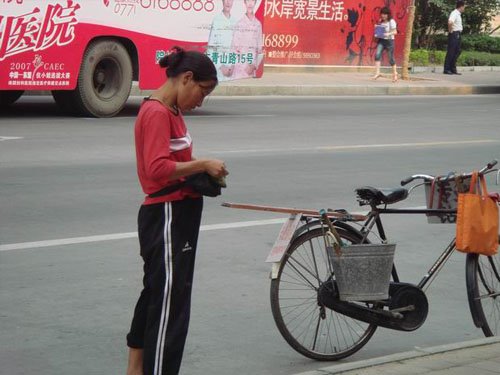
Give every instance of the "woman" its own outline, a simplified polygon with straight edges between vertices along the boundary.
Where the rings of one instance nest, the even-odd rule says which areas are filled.
[[[378,24],[375,29],[375,35],[378,39],[378,40],[375,58],[376,64],[376,71],[373,77],[374,81],[381,76],[380,71],[382,52],[386,49],[388,56],[390,65],[392,66],[392,78],[393,82],[397,82],[398,79],[397,68],[394,58],[394,37],[397,33],[397,25],[395,21],[392,17],[391,10],[387,7],[383,7],[380,12],[380,19]]]
[[[218,83],[216,68],[210,59],[204,54],[175,47],[171,53],[161,59],[159,63],[162,68],[166,68],[167,81],[142,103],[135,126],[135,139],[138,177],[143,190],[147,195],[138,215],[138,228],[141,256],[144,262],[143,288],[136,306],[127,342],[129,349],[128,375],[178,374],[189,324],[191,291],[196,248],[203,202],[202,197],[187,186],[169,194],[153,198],[149,195],[167,186],[179,183],[186,176],[201,172],[220,178],[228,174],[223,161],[212,159],[193,159],[192,154],[192,141],[183,119],[183,112],[201,106],[205,97],[211,93]]]

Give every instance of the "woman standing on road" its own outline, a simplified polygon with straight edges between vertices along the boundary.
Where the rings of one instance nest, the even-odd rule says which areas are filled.
[[[205,54],[174,47],[170,54],[162,58],[159,63],[162,68],[166,68],[167,81],[142,103],[135,126],[135,139],[138,177],[143,190],[147,195],[138,215],[138,228],[141,256],[144,262],[143,288],[136,306],[127,342],[129,349],[128,375],[173,375],[179,373],[189,322],[191,293],[197,242],[201,218],[203,199],[189,187],[185,186],[169,194],[153,198],[148,195],[184,180],[184,177],[197,173],[204,172],[219,178],[228,174],[223,161],[212,159],[193,159],[192,154],[192,141],[181,113],[201,106],[205,97],[211,93],[218,83],[216,67]]]
[[[383,51],[386,49],[389,60],[389,62],[392,67],[392,79],[394,83],[398,81],[397,67],[394,58],[394,37],[397,33],[397,25],[395,21],[392,17],[391,10],[387,7],[383,7],[380,12],[380,19],[375,28],[375,36],[378,40],[375,58],[376,73],[373,77],[374,81],[381,76],[380,71],[381,60]]]

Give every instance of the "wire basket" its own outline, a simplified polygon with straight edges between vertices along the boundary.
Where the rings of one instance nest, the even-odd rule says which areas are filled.
[[[436,209],[457,210],[458,194],[469,190],[471,179],[470,177],[456,176],[451,175],[442,180],[438,177],[432,182],[426,182],[425,187],[426,205],[428,209]],[[452,224],[456,223],[456,213],[431,213],[427,215],[428,223],[435,224]]]

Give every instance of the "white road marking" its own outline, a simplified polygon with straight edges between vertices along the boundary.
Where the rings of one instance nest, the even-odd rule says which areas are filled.
[[[418,147],[452,146],[455,145],[480,144],[491,143],[497,143],[500,141],[487,139],[487,140],[452,141],[423,142],[411,143],[380,144],[350,145],[328,146],[324,146],[297,148],[275,149],[250,149],[228,150],[214,151],[214,153],[222,154],[251,153],[274,153],[296,151],[331,151],[354,150],[386,148]]]
[[[35,249],[67,245],[117,240],[126,239],[137,238],[137,232],[127,232],[123,233],[119,233],[70,238],[39,241],[18,243],[6,244],[0,245],[0,252],[7,251],[31,249]],[[200,231],[208,231],[241,228],[280,224],[284,223],[288,219],[284,218],[278,218],[274,219],[258,220],[248,221],[203,225],[200,227]],[[402,207],[408,209],[422,209],[427,208],[424,206],[419,206],[415,207]],[[365,215],[367,212],[350,212],[353,214]]]
[[[124,239],[135,238],[137,237],[137,232],[127,232],[125,233],[117,233],[111,234],[90,236],[40,241],[17,243],[0,245],[0,251],[6,251],[43,248],[50,247],[86,243],[107,241]],[[201,226],[200,231],[207,231],[250,227],[284,223],[286,219],[279,218],[279,219],[258,220],[229,223],[214,224]]]
[[[0,136],[0,141],[14,140],[23,139],[23,137],[12,137],[4,136]]]
[[[255,114],[253,115],[195,115],[185,116],[190,120],[200,118],[244,118],[265,117],[275,117],[275,115]]]

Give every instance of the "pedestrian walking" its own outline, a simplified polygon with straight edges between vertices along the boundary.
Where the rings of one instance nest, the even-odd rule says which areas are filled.
[[[138,178],[146,197],[140,208],[138,216],[138,230],[141,256],[144,262],[143,288],[135,308],[130,330],[127,336],[129,355],[127,375],[174,375],[179,373],[189,323],[191,294],[196,250],[203,203],[203,197],[186,184],[173,192],[158,196],[154,193],[177,184],[187,176],[197,173],[205,172],[214,177],[220,178],[228,174],[223,161],[214,159],[193,159],[192,154],[192,140],[184,122],[183,113],[202,105],[204,98],[211,93],[218,83],[216,68],[210,59],[204,54],[175,47],[170,53],[159,61],[159,65],[166,70],[167,81],[142,103],[135,125],[135,140]]]
[[[394,57],[394,37],[397,33],[397,26],[396,22],[392,17],[392,13],[388,7],[383,7],[380,12],[380,19],[378,23],[375,27],[375,36],[378,40],[375,58],[375,63],[376,71],[372,79],[377,80],[381,75],[380,70],[382,54],[384,50],[387,51],[389,62],[392,68],[392,78],[393,82],[397,82],[398,80],[397,68]]]
[[[452,11],[449,17],[448,22],[448,37],[447,52],[444,65],[444,74],[454,74],[459,75],[462,73],[458,73],[456,65],[458,58],[461,52],[461,34],[463,30],[462,19],[461,15],[465,9],[465,2],[460,0],[456,4],[456,9]]]

